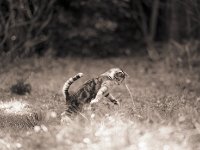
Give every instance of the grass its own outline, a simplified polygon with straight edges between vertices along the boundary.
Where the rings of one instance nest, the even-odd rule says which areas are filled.
[[[200,109],[200,96],[199,94],[200,88],[198,75],[193,72],[180,68],[172,68],[164,61],[156,62],[151,62],[144,58],[121,58],[99,59],[93,59],[67,58],[54,60],[51,58],[22,60],[13,65],[7,65],[2,68],[0,79],[1,84],[0,89],[1,94],[0,99],[1,103],[8,103],[13,99],[25,102],[37,112],[42,113],[42,121],[37,125],[33,127],[24,128],[20,126],[7,126],[1,127],[0,134],[0,147],[4,150],[16,149],[27,150],[34,150],[57,149],[55,150],[71,149],[75,150],[84,149],[88,150],[92,149],[99,150],[103,149],[116,150],[192,150],[200,148],[200,121],[199,117]],[[127,84],[132,94],[135,106],[133,107],[132,100],[124,84],[110,91],[121,103],[120,107],[112,105],[104,99],[98,104],[93,112],[86,110],[82,113],[84,117],[80,115],[75,118],[71,124],[67,126],[60,123],[60,114],[64,111],[65,103],[61,91],[64,81],[78,72],[83,72],[85,76],[72,85],[71,89],[75,90],[85,81],[111,68],[116,66],[124,69],[130,76],[127,80]],[[17,95],[10,92],[10,87],[22,78],[27,79],[26,83],[31,85],[32,89],[30,94],[23,95]],[[6,118],[5,112],[0,115],[5,117]]]

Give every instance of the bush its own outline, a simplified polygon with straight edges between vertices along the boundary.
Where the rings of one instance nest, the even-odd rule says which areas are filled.
[[[32,1],[28,0],[14,1],[6,0],[4,1],[0,1],[0,47],[1,51],[0,52],[0,56],[9,56],[11,60],[17,57],[15,56],[24,57],[31,56],[34,52],[40,53],[43,47],[47,47],[50,34],[48,29],[48,25],[51,21],[54,9],[53,8],[54,0],[36,0]]]
[[[16,84],[12,85],[10,89],[12,93],[14,93],[20,95],[26,95],[24,94],[29,93],[30,95],[31,89],[31,85],[29,83],[25,83],[25,81],[21,79],[22,80],[18,80]]]

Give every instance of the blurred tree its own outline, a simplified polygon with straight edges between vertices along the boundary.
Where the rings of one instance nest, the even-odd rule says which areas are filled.
[[[200,1],[196,0],[111,0],[45,0],[41,1],[37,0],[33,1],[29,0],[22,0],[18,1],[10,0],[5,0],[0,2],[0,55],[12,55],[12,57],[21,56],[23,57],[30,56],[35,53],[41,55],[48,49],[52,50],[51,55],[62,56],[70,55],[91,56],[98,56],[102,57],[128,55],[135,53],[143,52],[145,48],[145,54],[148,54],[150,58],[154,60],[159,59],[159,53],[155,46],[158,41],[162,41],[166,42],[172,40],[181,42],[190,39],[199,39],[200,13]]]
[[[28,56],[39,50],[37,45],[46,44],[50,33],[47,28],[52,18],[53,10],[52,8],[55,0],[42,0],[44,1],[37,0],[33,1],[29,0],[22,0],[18,1],[12,0],[5,0],[0,2],[0,53],[3,54],[9,55],[11,59],[17,56],[23,57]]]

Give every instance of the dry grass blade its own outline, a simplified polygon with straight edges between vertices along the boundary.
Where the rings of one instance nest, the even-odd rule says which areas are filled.
[[[125,78],[125,86],[129,94],[132,101],[132,104],[134,108],[136,108],[132,94],[130,90],[130,89],[127,84],[126,79]]]

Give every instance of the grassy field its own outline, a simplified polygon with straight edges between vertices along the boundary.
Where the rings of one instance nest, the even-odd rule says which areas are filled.
[[[82,149],[87,150],[163,150],[196,150],[200,149],[200,94],[199,75],[190,70],[170,66],[166,61],[152,62],[145,58],[124,58],[94,59],[66,58],[53,60],[52,58],[39,58],[35,59],[20,60],[14,65],[8,64],[1,68],[0,85],[0,109],[1,115],[0,146],[1,150],[58,150],[70,149],[73,150],[78,150]],[[112,104],[103,99],[96,107],[94,111],[85,110],[82,114],[76,117],[70,125],[60,124],[60,115],[64,110],[65,106],[65,102],[61,92],[63,84],[68,78],[79,72],[83,72],[85,76],[72,85],[71,89],[76,90],[83,82],[113,67],[120,67],[127,72],[131,77],[126,80],[126,84],[130,89],[133,99],[131,99],[130,94],[126,88],[125,84],[114,88],[111,92],[121,103],[119,107]],[[26,83],[30,83],[32,87],[31,93],[21,96],[14,94],[10,92],[10,87],[16,83],[20,79],[24,79]],[[32,111],[41,114],[41,119],[35,127],[31,128],[19,123],[14,123],[20,121],[21,116]],[[4,104],[11,102],[20,103],[17,107]],[[14,122],[10,125],[8,122]]]

